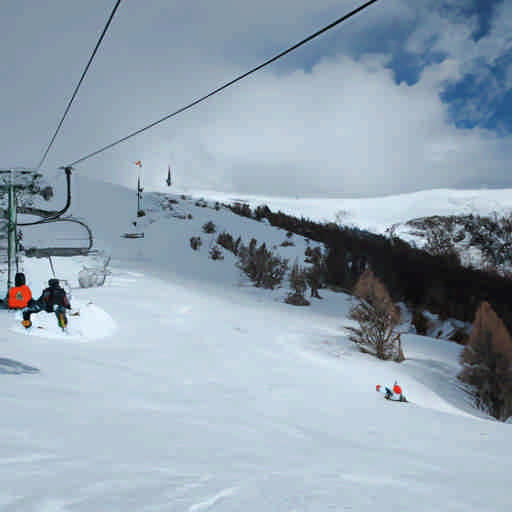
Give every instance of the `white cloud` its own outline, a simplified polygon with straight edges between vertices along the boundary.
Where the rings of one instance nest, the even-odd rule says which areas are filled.
[[[512,3],[504,2],[498,6],[489,31],[485,36],[477,41],[473,40],[472,36],[477,26],[477,21],[475,17],[468,19],[466,15],[460,13],[448,17],[444,11],[427,6],[420,8],[417,18],[419,22],[418,27],[409,38],[406,45],[407,50],[420,55],[428,51],[436,51],[444,54],[460,63],[461,68],[464,74],[473,73],[487,73],[486,67],[492,65],[499,59],[509,54],[512,50]]]
[[[412,87],[394,82],[391,71],[384,68],[385,58],[357,61],[344,57],[320,62],[310,74],[298,71],[279,76],[266,72],[212,101],[203,111],[187,121],[187,131],[173,139],[174,146],[186,148],[189,165],[196,168],[195,173],[179,176],[182,183],[192,187],[210,187],[257,192],[340,195],[369,194],[374,195],[425,188],[473,184],[480,176],[499,171],[505,160],[505,142],[482,130],[457,130],[447,119],[446,107],[439,98],[439,82],[458,71],[452,61],[432,68]]]
[[[462,130],[455,128],[448,118],[447,107],[438,97],[443,85],[459,80],[467,73],[477,73],[490,94],[500,95],[500,89],[491,79],[487,66],[504,51],[505,29],[509,15],[497,16],[491,32],[476,44],[471,38],[477,22],[455,14],[448,18],[435,9],[436,4],[426,0],[413,9],[403,0],[378,3],[338,32],[347,36],[338,48],[338,57],[320,62],[310,74],[300,71],[278,72],[273,67],[254,76],[165,125],[144,139],[130,144],[132,151],[143,155],[155,169],[166,169],[168,159],[174,163],[179,183],[187,186],[251,192],[304,194],[355,195],[390,193],[434,187],[475,185],[483,176],[487,185],[503,185],[509,140],[501,140],[485,130]],[[177,107],[248,68],[247,64],[265,48],[281,48],[311,31],[310,25],[317,27],[360,3],[346,0],[341,7],[335,1],[298,5],[283,1],[260,4],[232,3],[226,0],[214,6],[206,4],[198,11],[182,8],[176,21],[190,26],[193,36],[185,39],[196,44],[178,50],[170,43],[170,56],[204,54],[192,60],[197,66],[188,66],[184,57],[174,73],[184,86],[170,85],[169,98]],[[449,56],[442,64],[427,67],[414,87],[395,84],[392,73],[384,67],[390,56],[365,57],[358,62],[341,55],[350,40],[383,23],[412,22],[418,26],[406,45],[421,58],[427,49],[443,52]],[[488,114],[479,102],[467,101],[465,114],[479,120]],[[153,179],[149,173],[145,181],[159,186],[162,182],[161,170]],[[157,114],[156,102],[163,97],[157,91],[150,103]],[[144,79],[144,91],[154,78],[153,70]],[[146,102],[138,106],[141,120],[148,106]],[[169,34],[170,42],[183,38],[183,33]],[[125,125],[128,118],[136,116],[129,113],[120,118]],[[289,12],[301,13],[290,23]],[[188,25],[196,14],[197,25]],[[272,16],[267,16],[272,3]]]
[[[315,59],[332,42],[326,51],[334,57],[320,61],[310,74],[284,66],[272,66],[195,108],[93,159],[78,170],[99,178],[134,185],[132,160],[142,159],[145,185],[162,185],[169,161],[174,165],[179,184],[269,193],[380,194],[437,186],[473,184],[484,178],[487,184],[505,183],[510,138],[501,140],[482,130],[460,131],[448,121],[447,108],[438,97],[444,83],[451,83],[476,70],[483,86],[498,97],[503,90],[491,80],[486,67],[510,49],[512,2],[504,2],[490,33],[476,44],[469,38],[475,25],[456,16],[447,19],[436,13],[436,1],[383,0],[308,47]],[[173,3],[163,0],[143,4],[124,2],[48,159],[49,169],[67,163],[139,128],[202,95],[358,5],[359,0],[281,0],[205,2],[201,0]],[[0,90],[3,124],[1,150],[4,159],[17,163],[36,163],[79,76],[109,8],[100,0],[89,0],[74,17],[62,0],[54,0],[34,14],[31,0],[22,0],[3,11],[5,45],[0,50],[6,71]],[[450,57],[441,64],[425,68],[415,86],[397,85],[386,65],[389,55],[350,59],[367,39],[378,43],[387,29],[417,26],[407,45],[421,60],[427,48],[443,51]],[[476,103],[468,103],[467,113],[476,117],[488,114]],[[300,67],[304,49],[288,61]],[[21,40],[16,23],[22,21],[25,28]]]

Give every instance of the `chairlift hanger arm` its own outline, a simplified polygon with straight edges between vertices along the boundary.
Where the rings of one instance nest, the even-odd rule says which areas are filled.
[[[47,211],[29,208],[19,208],[20,213],[24,213],[38,215],[42,217],[48,217],[41,220],[28,223],[18,223],[17,226],[30,226],[37,225],[49,222],[57,219],[63,215],[69,208],[71,203],[71,175],[72,167],[70,166],[61,168],[66,172],[67,194],[67,198],[66,203],[63,209],[56,211]]]
[[[41,221],[41,223],[60,222],[69,222],[77,224],[83,227],[87,233],[87,247],[49,247],[41,248],[33,247],[25,249],[25,255],[28,257],[34,257],[39,258],[53,256],[62,256],[60,257],[87,255],[91,253],[94,241],[92,231],[88,225],[84,221],[71,217],[65,217],[51,220]]]

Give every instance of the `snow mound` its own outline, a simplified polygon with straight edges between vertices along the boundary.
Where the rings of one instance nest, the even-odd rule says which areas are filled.
[[[67,332],[62,331],[59,327],[54,315],[43,312],[32,315],[31,319],[33,323],[31,330],[26,330],[21,324],[22,317],[20,312],[16,312],[16,323],[11,327],[11,331],[18,333],[23,333],[27,335],[50,339],[66,340],[67,341],[71,340],[83,342],[105,338],[113,335],[117,328],[116,324],[112,317],[102,309],[91,302],[83,304],[77,303],[71,312],[68,313],[68,325]]]

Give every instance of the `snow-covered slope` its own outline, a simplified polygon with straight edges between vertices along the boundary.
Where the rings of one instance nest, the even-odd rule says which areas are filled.
[[[74,311],[67,336],[59,332],[52,318],[43,313],[34,317],[34,329],[28,334],[19,327],[19,314],[0,310],[0,406],[2,413],[0,444],[0,509],[7,511],[280,511],[467,511],[507,511],[510,504],[508,488],[512,426],[492,421],[474,409],[457,383],[459,345],[412,335],[403,336],[406,363],[383,363],[359,352],[345,338],[350,297],[322,290],[324,301],[315,300],[309,308],[296,308],[283,303],[284,289],[267,292],[255,289],[239,276],[230,252],[220,261],[209,260],[207,250],[213,236],[203,234],[201,228],[208,219],[235,236],[267,242],[292,259],[303,258],[306,241],[293,235],[294,246],[280,247],[287,234],[270,226],[180,199],[173,214],[191,214],[193,219],[180,218],[158,207],[163,197],[145,197],[146,216],[135,229],[144,231],[144,239],[124,239],[121,234],[130,231],[137,200],[133,191],[81,179],[75,189],[73,213],[87,219],[95,233],[97,246],[112,255],[112,274],[103,288],[78,289],[77,276],[82,264],[94,264],[85,258],[55,259],[57,275],[71,283]],[[36,295],[50,276],[47,261],[25,259],[24,268]],[[411,403],[389,403],[375,392],[375,383],[389,384],[398,378]],[[201,251],[193,252],[189,244],[190,235],[205,238]]]

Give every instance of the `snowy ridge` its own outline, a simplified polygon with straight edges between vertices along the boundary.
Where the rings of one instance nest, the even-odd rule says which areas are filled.
[[[303,216],[317,222],[336,222],[339,218],[345,225],[352,225],[379,234],[385,234],[386,230],[393,225],[417,218],[435,215],[443,216],[469,214],[489,215],[493,213],[506,214],[512,211],[512,189],[491,189],[473,190],[436,189],[411,193],[370,198],[321,198],[261,196],[242,194],[232,194],[203,190],[196,190],[188,192],[195,197],[204,197],[223,202],[245,202],[252,207],[265,204],[273,211],[280,210],[287,214],[299,217]]]
[[[324,290],[309,308],[298,308],[282,303],[287,290],[264,291],[253,288],[235,267],[232,254],[224,250],[224,260],[211,261],[207,250],[216,235],[204,235],[201,225],[210,220],[246,243],[252,236],[293,260],[303,258],[307,241],[293,234],[293,246],[281,247],[287,234],[266,224],[239,217],[224,209],[196,206],[196,200],[173,195],[176,210],[193,217],[180,218],[161,206],[162,195],[145,194],[145,218],[135,219],[135,192],[117,186],[78,179],[72,213],[88,220],[95,234],[97,247],[112,256],[112,274],[102,288],[79,289],[77,281],[79,269],[94,262],[87,258],[54,259],[58,277],[69,281],[73,307],[68,336],[59,332],[51,315],[41,314],[33,317],[44,328],[27,333],[19,328],[17,312],[0,311],[0,345],[5,367],[34,368],[33,372],[1,373],[0,407],[3,412],[0,441],[0,502],[3,511],[91,511],[105,510],[172,511],[323,512],[327,510],[508,511],[508,469],[512,454],[510,425],[496,422],[474,408],[457,384],[459,345],[409,334],[402,339],[407,360],[400,364],[379,361],[359,352],[345,337],[350,297]],[[25,259],[23,265],[34,294],[38,295],[50,276],[46,260]],[[390,384],[397,378],[411,403],[391,404],[374,391],[376,383]],[[145,238],[131,240],[122,238],[136,220]],[[204,244],[198,252],[191,249],[188,238],[200,235]],[[212,207],[220,196],[204,196]]]

